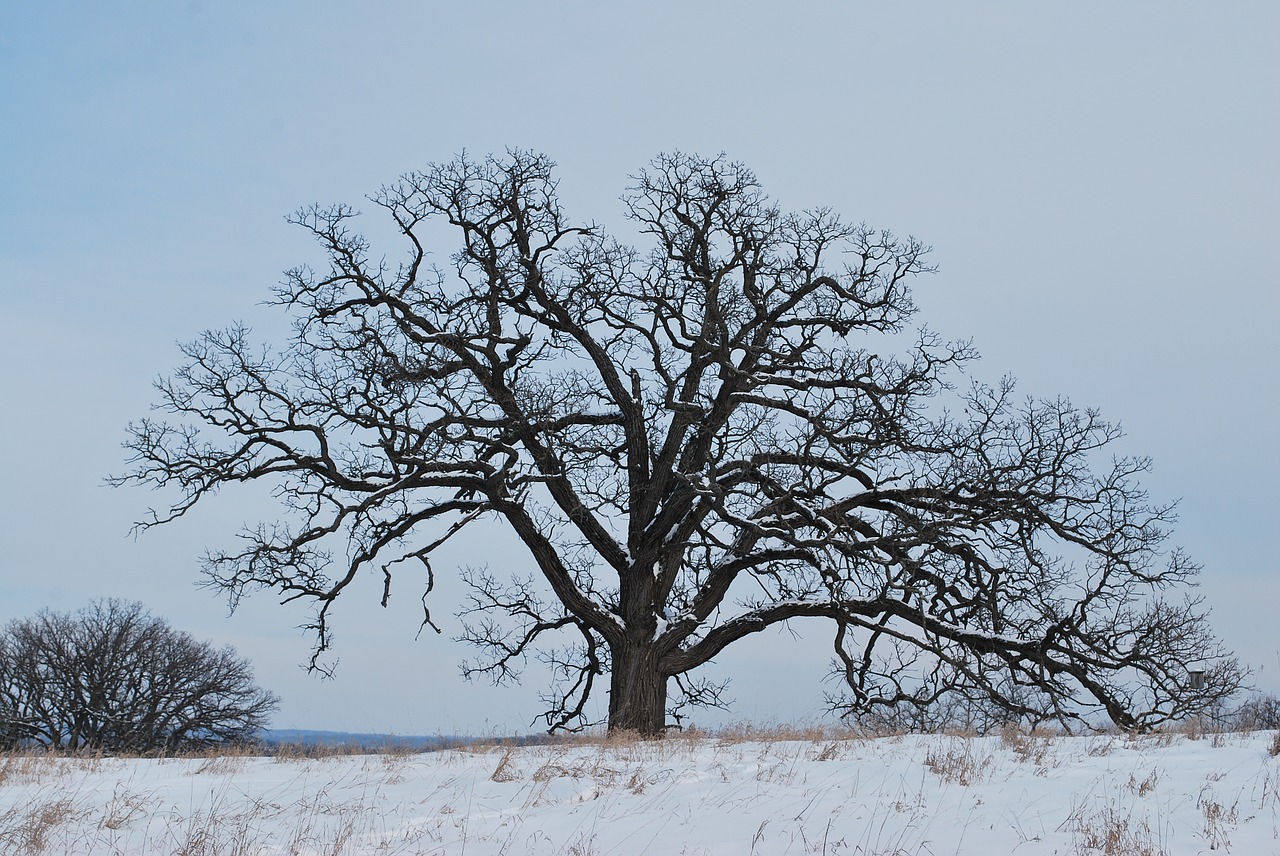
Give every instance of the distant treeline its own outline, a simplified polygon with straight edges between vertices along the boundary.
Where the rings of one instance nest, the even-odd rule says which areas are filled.
[[[478,743],[521,746],[542,744],[552,739],[547,734],[538,734],[497,737],[485,737],[461,735],[446,736],[403,735],[379,733],[359,733],[339,731],[296,729],[265,729],[258,735],[258,742],[271,749],[280,750],[296,747],[306,750],[327,749],[380,752],[389,751],[435,751]]]

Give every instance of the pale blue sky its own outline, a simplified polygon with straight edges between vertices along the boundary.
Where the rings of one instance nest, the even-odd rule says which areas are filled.
[[[260,595],[229,619],[219,598],[197,587],[196,556],[269,507],[253,497],[231,495],[170,529],[130,541],[127,527],[154,498],[143,491],[101,488],[102,477],[122,468],[123,425],[151,403],[150,379],[177,364],[175,341],[240,318],[269,336],[282,321],[259,304],[284,269],[319,256],[283,215],[309,202],[353,201],[426,162],[516,146],[542,149],[561,163],[562,197],[572,215],[617,226],[625,178],[660,150],[723,151],[753,167],[772,196],[791,209],[828,204],[847,216],[930,242],[940,272],[916,285],[922,320],[950,336],[973,336],[984,357],[975,374],[990,381],[1010,372],[1028,394],[1067,395],[1125,424],[1125,450],[1153,455],[1152,495],[1183,500],[1178,539],[1206,566],[1202,587],[1223,637],[1256,669],[1258,686],[1280,693],[1278,560],[1280,367],[1280,5],[1273,3],[643,3],[32,2],[11,0],[0,9],[0,383],[6,416],[0,423],[0,620],[109,594],[140,599],[184,630],[233,645],[255,662],[261,682],[284,697],[278,725],[406,732],[520,730],[538,713],[536,676],[523,690],[499,691],[457,679],[458,647],[439,637],[414,641],[416,600],[409,592],[386,614],[377,608],[378,583],[346,594],[337,615],[338,678],[322,683],[299,670],[308,643],[292,628],[302,617]],[[797,720],[818,715],[828,641],[821,630],[798,642],[776,633],[723,658],[719,671],[735,676],[736,718]],[[518,553],[487,541],[460,552],[518,563]],[[447,586],[435,614],[451,614]]]

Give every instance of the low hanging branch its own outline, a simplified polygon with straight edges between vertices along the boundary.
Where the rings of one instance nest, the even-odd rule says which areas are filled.
[[[1174,508],[1151,503],[1138,484],[1147,460],[1104,457],[1119,428],[1066,401],[1017,399],[1008,380],[993,388],[963,381],[973,350],[920,328],[912,345],[893,357],[914,315],[908,283],[930,269],[921,243],[846,223],[827,209],[788,215],[770,203],[746,167],[721,158],[661,155],[635,177],[624,201],[650,246],[642,252],[565,218],[547,157],[518,150],[477,163],[464,157],[408,175],[371,198],[400,228],[408,253],[392,267],[355,231],[350,207],[304,209],[292,218],[325,248],[327,270],[292,269],[275,295],[296,322],[294,339],[279,353],[254,349],[242,327],[210,332],[183,349],[188,361],[160,386],[160,409],[176,419],[131,424],[132,471],[115,480],[173,488],[175,501],[139,526],[169,522],[229,483],[265,480],[275,486],[288,522],[247,529],[241,550],[209,553],[205,573],[234,597],[257,587],[316,604],[317,655],[329,646],[327,614],[338,595],[366,569],[384,578],[384,602],[401,561],[421,561],[473,521],[500,521],[522,542],[536,580],[518,583],[474,571],[461,635],[482,652],[466,673],[513,680],[527,656],[539,651],[560,683],[547,694],[549,728],[578,728],[589,722],[587,701],[608,674],[608,725],[658,734],[666,724],[668,682],[675,679],[680,704],[723,704],[723,688],[689,675],[738,639],[792,619],[824,619],[834,628],[837,667],[849,691],[832,702],[844,714],[965,698],[1017,718],[1081,720],[1099,710],[1120,726],[1142,728],[1201,710],[1235,691],[1244,673],[1210,634],[1198,601],[1185,595],[1198,567],[1164,545]],[[452,227],[459,240],[449,270],[432,267],[425,237],[436,222]],[[1183,668],[1193,660],[1207,669],[1203,686],[1188,687]]]

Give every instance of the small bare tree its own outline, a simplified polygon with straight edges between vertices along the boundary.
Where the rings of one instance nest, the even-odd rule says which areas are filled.
[[[29,743],[72,750],[89,749],[125,752],[148,752],[251,740],[266,724],[268,715],[278,705],[274,696],[255,687],[250,666],[229,647],[218,650],[174,629],[136,603],[102,599],[75,613],[40,612],[34,617],[11,622],[0,634],[0,735],[7,746]]]
[[[292,218],[325,248],[327,268],[290,270],[275,297],[295,317],[296,335],[281,352],[257,349],[242,326],[206,333],[183,349],[187,362],[159,386],[161,408],[179,419],[131,424],[131,471],[114,481],[177,487],[174,504],[139,524],[143,529],[178,517],[227,484],[264,480],[274,484],[288,521],[249,527],[243,548],[207,556],[207,578],[235,598],[256,587],[315,602],[316,657],[330,645],[328,616],[335,599],[366,568],[384,579],[383,602],[409,559],[431,591],[433,551],[475,520],[499,520],[521,539],[531,564],[528,578],[464,570],[471,592],[461,634],[486,655],[466,672],[511,680],[533,650],[557,673],[545,719],[551,728],[581,727],[598,680],[608,676],[608,725],[657,734],[670,707],[721,703],[720,688],[691,675],[734,641],[787,621],[826,619],[848,692],[832,703],[847,714],[881,706],[928,705],[957,692],[1017,715],[1077,719],[1099,709],[1123,727],[1144,727],[1201,709],[1239,686],[1243,671],[1212,637],[1197,600],[1184,594],[1198,568],[1181,553],[1163,548],[1173,507],[1151,504],[1137,481],[1146,459],[1101,459],[1120,429],[1063,400],[1019,400],[1011,385],[961,384],[972,348],[911,329],[910,280],[929,269],[922,244],[844,222],[830,210],[782,213],[741,163],[676,154],[660,156],[634,178],[624,203],[651,247],[642,252],[565,217],[547,157],[516,150],[501,158],[459,159],[405,176],[373,197],[406,240],[404,260],[391,265],[352,227],[356,212],[344,205],[308,208]],[[430,263],[438,223],[457,232],[457,249],[447,270]],[[1209,664],[1202,688],[1188,688],[1182,667],[1190,660]],[[558,632],[569,641],[543,647]]]

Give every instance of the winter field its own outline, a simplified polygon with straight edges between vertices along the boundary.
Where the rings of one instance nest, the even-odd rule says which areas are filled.
[[[656,742],[592,739],[517,748],[485,745],[427,753],[248,755],[150,759],[0,755],[0,852],[7,854],[448,854],[950,854],[1280,854],[1280,735],[1275,732],[1058,737],[1011,732],[988,736],[909,735],[867,738],[834,733],[743,730],[712,735],[680,735]]]

